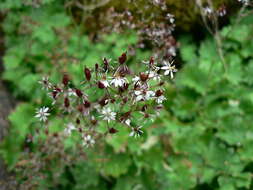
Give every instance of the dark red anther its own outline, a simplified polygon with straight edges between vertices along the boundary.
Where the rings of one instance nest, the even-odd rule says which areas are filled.
[[[118,130],[114,128],[110,128],[109,131],[110,134],[114,134],[118,132]]]
[[[98,88],[103,89],[105,88],[105,85],[100,81],[99,80],[97,86],[98,84]]]
[[[161,90],[157,90],[155,94],[156,96],[157,97],[158,97],[162,95],[163,95],[163,91]]]
[[[116,100],[115,99],[111,99],[110,102],[113,104]]]
[[[124,64],[125,63],[127,58],[126,53],[123,53],[118,59],[118,60],[120,64]]]
[[[70,103],[68,98],[65,98],[64,101],[64,105],[67,109],[70,105]]]
[[[66,74],[64,74],[63,76],[62,83],[65,85],[63,86],[67,86],[69,82],[69,76]]]
[[[83,95],[82,91],[78,89],[75,89],[75,92],[78,97],[82,97]]]
[[[85,76],[88,81],[90,81],[91,77],[91,71],[87,68],[85,68],[84,71]]]
[[[82,129],[82,128],[78,128],[78,130],[81,134],[83,130]]]

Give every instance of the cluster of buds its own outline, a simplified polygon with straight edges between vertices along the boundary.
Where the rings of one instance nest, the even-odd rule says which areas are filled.
[[[85,67],[83,71],[84,79],[77,87],[72,84],[69,74],[64,73],[61,84],[52,84],[46,76],[40,82],[48,92],[53,101],[53,106],[56,107],[69,122],[65,125],[64,133],[69,136],[74,130],[80,133],[83,140],[83,145],[87,147],[92,146],[95,142],[96,137],[100,136],[101,132],[100,127],[107,129],[101,134],[113,134],[119,132],[121,127],[125,127],[129,128],[130,136],[139,137],[143,132],[141,129],[144,125],[153,120],[158,116],[160,111],[163,108],[162,104],[166,99],[164,95],[164,86],[167,76],[173,78],[174,74],[177,70],[172,62],[164,61],[160,63],[155,62],[153,56],[147,61],[142,62],[144,66],[145,70],[136,74],[131,71],[127,65],[127,54],[123,53],[114,64],[104,57],[101,64],[95,64],[93,69]],[[36,117],[46,124],[50,109],[45,107],[38,109]]]
[[[127,8],[124,10],[117,10],[113,7],[111,7],[104,12],[100,13],[97,19],[101,20],[101,25],[102,31],[110,33],[111,31],[120,32],[130,29],[133,29],[137,31],[139,39],[138,47],[144,48],[147,41],[154,46],[153,50],[155,57],[169,60],[169,57],[176,56],[176,52],[178,44],[172,34],[174,30],[175,26],[175,19],[174,15],[170,14],[165,0],[149,0],[144,4],[138,1],[128,0],[125,6]],[[152,13],[147,15],[145,12]],[[143,9],[140,9],[140,6],[143,6]],[[140,10],[137,12],[134,10]]]
[[[225,5],[221,5],[217,10],[215,10],[212,8],[208,6],[204,7],[203,9],[204,15],[208,17],[210,19],[214,18],[212,17],[218,17],[216,16],[220,17],[224,17],[227,13],[227,11]]]

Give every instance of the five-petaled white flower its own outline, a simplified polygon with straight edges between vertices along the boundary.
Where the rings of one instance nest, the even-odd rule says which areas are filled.
[[[158,96],[156,99],[156,102],[159,104],[164,103],[162,102],[166,100],[165,96],[161,95],[162,96]]]
[[[93,146],[95,144],[95,140],[90,136],[92,135],[84,135],[83,138],[83,146],[88,147]]]
[[[128,82],[126,78],[118,76],[114,77],[113,78],[110,82],[110,84],[115,86],[116,87],[123,87],[125,83],[126,85]]]
[[[49,112],[48,114],[49,108],[47,107],[44,107],[37,109],[35,117],[38,118],[39,118],[39,120],[44,122],[48,119],[47,118],[50,114]]]
[[[149,72],[145,72],[149,74],[149,78],[150,78],[156,81],[160,81],[161,80],[161,76],[156,72],[155,71],[151,71]]]
[[[136,138],[137,137],[141,136],[143,133],[142,129],[141,131],[142,126],[138,127],[132,127],[132,130],[130,134],[128,135],[132,137],[132,136]]]
[[[137,90],[135,91],[134,92],[135,96],[136,94],[136,99],[134,100],[138,101],[145,100],[149,100],[155,96],[155,93],[152,91],[141,90]]]
[[[175,66],[171,64],[174,64],[172,63],[174,62],[170,63],[166,61],[162,62],[164,63],[164,66],[160,68],[163,70],[165,70],[164,75],[170,75],[172,79],[174,77],[173,72],[177,72],[177,70]]]
[[[48,89],[52,88],[52,84],[50,83],[49,78],[48,76],[46,76],[42,77],[42,78],[39,82],[42,86],[43,89],[50,90]]]
[[[105,120],[109,122],[112,120],[115,120],[116,114],[117,113],[113,112],[109,107],[107,108],[103,108],[101,112],[102,114],[103,120]]]
[[[68,135],[70,135],[74,129],[75,131],[76,129],[76,128],[72,123],[68,123],[70,124],[67,124],[66,128],[64,129],[64,133]]]

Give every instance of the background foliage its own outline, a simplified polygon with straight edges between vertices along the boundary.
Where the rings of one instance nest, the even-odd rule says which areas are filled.
[[[19,170],[17,166],[22,165],[29,159],[26,153],[28,147],[37,156],[43,158],[52,157],[50,161],[45,163],[47,169],[43,170],[47,177],[39,182],[38,189],[71,189],[75,190],[92,189],[130,190],[134,189],[189,190],[237,190],[252,189],[253,153],[252,149],[253,137],[252,123],[253,103],[253,95],[252,91],[253,81],[253,43],[252,39],[253,27],[253,17],[249,16],[235,25],[233,21],[221,30],[221,35],[223,39],[222,47],[225,59],[226,71],[217,53],[214,39],[208,36],[198,44],[190,34],[182,34],[179,40],[181,45],[179,50],[182,66],[173,83],[166,86],[166,109],[158,120],[147,130],[141,139],[133,139],[128,137],[128,131],[122,131],[113,136],[109,136],[105,139],[106,145],[85,151],[87,158],[74,160],[74,162],[65,162],[57,152],[47,152],[48,156],[42,153],[39,139],[30,144],[26,142],[28,134],[33,133],[38,124],[34,116],[35,108],[43,103],[49,106],[50,102],[40,88],[37,81],[44,75],[50,75],[53,81],[58,81],[62,73],[67,71],[76,82],[83,78],[82,66],[92,66],[97,62],[101,62],[102,57],[116,58],[131,45],[135,44],[138,39],[133,31],[129,31],[124,34],[112,34],[103,36],[99,42],[90,41],[87,35],[82,32],[81,28],[73,24],[73,18],[65,12],[62,1],[46,0],[37,10],[30,6],[24,6],[19,0],[11,1],[6,0],[0,3],[0,10],[9,10],[4,20],[3,27],[5,34],[5,44],[7,49],[4,57],[5,69],[3,78],[8,81],[14,95],[23,101],[9,117],[11,124],[10,133],[1,145],[1,154],[10,168],[17,171],[17,177],[20,183],[26,180],[23,175],[32,170],[27,169]],[[134,69],[140,66],[140,61],[149,56],[149,51],[137,50],[128,62]],[[75,158],[77,150],[71,150],[72,146],[68,139],[63,139],[65,151]],[[61,119],[54,117],[51,124],[53,130],[57,130],[63,125]],[[55,145],[50,141],[43,141],[47,145]]]

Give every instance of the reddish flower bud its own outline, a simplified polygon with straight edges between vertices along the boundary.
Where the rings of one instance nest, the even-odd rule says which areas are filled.
[[[69,82],[69,76],[66,74],[64,74],[63,76],[62,83],[65,85],[63,86],[67,86]]]
[[[67,109],[70,105],[70,103],[68,98],[65,98],[64,101],[64,105]]]
[[[155,94],[156,96],[157,97],[158,97],[162,95],[163,95],[163,91],[161,90],[157,90]]]
[[[97,120],[93,119],[92,118],[91,123],[92,125],[96,125],[97,124]]]
[[[84,106],[85,108],[89,108],[91,104],[89,101],[85,100],[84,102]]]
[[[128,99],[128,97],[125,97],[122,99],[123,103],[127,103]]]
[[[127,58],[126,53],[123,53],[118,59],[118,60],[120,64],[124,64],[125,63]]]
[[[150,59],[149,64],[152,65],[154,64],[154,59],[153,55]]]
[[[78,130],[81,134],[83,132],[82,128],[78,128]]]
[[[97,72],[99,68],[99,66],[97,62],[95,65],[95,71]]]
[[[91,77],[91,71],[87,68],[85,68],[84,71],[85,76],[88,81],[90,81]]]
[[[147,110],[148,106],[149,105],[144,105],[141,110],[143,112],[145,112]]]
[[[78,117],[76,120],[76,124],[79,125],[80,123],[80,119]]]
[[[159,86],[163,86],[165,83],[164,82],[160,82],[159,85]]]
[[[110,128],[109,131],[110,134],[114,134],[118,132],[118,130],[114,128]]]
[[[84,108],[83,105],[78,105],[77,108],[78,111],[82,113],[83,113]]]
[[[97,86],[98,84],[98,88],[103,89],[105,88],[105,85],[100,81],[99,80]]]
[[[106,72],[109,68],[109,63],[107,59],[105,58],[103,58],[104,68],[104,72]]]
[[[142,73],[139,74],[140,78],[142,82],[146,82],[148,78],[148,74],[146,74],[142,72]]]
[[[102,98],[99,102],[98,102],[102,107],[108,104],[108,102],[109,102],[107,97]]]
[[[109,102],[113,103],[117,100],[114,99],[110,99],[112,100]]]
[[[75,92],[78,97],[82,97],[83,95],[82,91],[78,89],[75,89]]]

